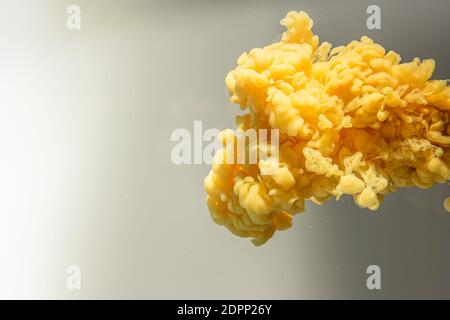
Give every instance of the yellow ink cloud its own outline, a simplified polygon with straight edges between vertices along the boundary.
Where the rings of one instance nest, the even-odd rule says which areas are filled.
[[[450,178],[450,95],[450,90],[446,80],[430,80],[435,67],[435,61],[415,58],[412,62],[400,63],[401,57],[393,51],[386,52],[384,48],[365,36],[344,46],[334,48],[327,42],[319,43],[319,38],[311,32],[313,22],[305,12],[289,12],[280,23],[287,28],[280,41],[263,48],[257,48],[241,55],[237,61],[238,66],[225,77],[232,102],[248,112],[237,118],[238,129],[279,129],[279,167],[270,175],[261,175],[261,169],[268,163],[246,164],[225,164],[225,152],[218,152],[211,170],[204,183],[207,194],[207,203],[213,220],[239,236],[252,238],[253,244],[262,245],[277,231],[291,227],[292,216],[304,210],[305,199],[320,205],[333,196],[338,199],[345,194],[352,195],[357,206],[374,210],[378,209],[385,195],[394,191],[399,187],[415,186],[428,189],[436,183],[446,183]],[[229,137],[222,140],[225,146],[236,139],[230,131],[224,131],[222,135]],[[450,209],[450,198],[444,205]]]

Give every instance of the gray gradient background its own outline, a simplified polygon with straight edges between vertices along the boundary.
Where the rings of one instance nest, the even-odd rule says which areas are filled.
[[[435,78],[447,78],[450,72],[448,36],[450,3],[445,1],[160,1],[52,0],[36,1],[1,0],[0,9],[0,260],[0,298],[176,298],[450,298],[450,216],[441,204],[450,191],[444,184],[429,190],[407,189],[387,197],[380,210],[374,213],[357,208],[350,198],[320,206],[308,204],[305,213],[297,216],[292,229],[279,233],[265,246],[255,249],[248,240],[235,237],[211,221],[204,200],[203,180],[209,170],[208,165],[176,166],[170,162],[170,134],[175,128],[184,127],[193,130],[193,120],[203,120],[205,127],[223,128],[233,127],[238,108],[229,104],[224,79],[241,52],[273,42],[283,31],[278,21],[290,10],[304,10],[314,19],[314,32],[322,39],[339,46],[365,35],[398,52],[405,61],[416,57],[437,59]],[[71,3],[80,5],[82,12],[82,31],[69,32],[66,28],[66,7]],[[366,267],[373,263],[382,268],[382,291],[369,291],[366,287]],[[369,4],[380,4],[382,11],[382,30],[366,30],[366,9]],[[81,265],[82,290],[67,291],[65,268],[71,264]]]

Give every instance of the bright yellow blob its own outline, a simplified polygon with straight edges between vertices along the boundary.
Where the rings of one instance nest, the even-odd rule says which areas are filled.
[[[436,183],[444,183],[450,179],[450,90],[446,80],[430,80],[435,66],[434,60],[420,60],[416,57],[412,62],[400,63],[400,56],[392,51],[386,52],[384,48],[365,36],[344,46],[333,48],[327,41],[319,45],[319,38],[311,32],[313,22],[305,12],[290,12],[280,23],[287,28],[280,42],[242,54],[237,61],[238,66],[227,75],[226,82],[232,101],[249,112],[236,118],[239,129],[277,128],[280,132],[280,168],[270,175],[261,175],[262,162],[255,164],[225,164],[225,153],[219,153],[211,171],[205,180],[208,207],[215,222],[226,227],[236,235],[253,238],[253,244],[261,245],[271,238],[275,231],[290,228],[293,214],[303,211],[305,199],[320,205],[333,196],[338,199],[344,194],[352,195],[358,206],[372,210],[378,209],[385,195],[400,187],[415,186],[428,189]],[[445,208],[450,208],[450,200],[446,200]],[[229,131],[224,133],[233,138]],[[226,139],[226,145],[233,139]]]
[[[444,206],[448,213],[449,211],[450,213],[450,197],[447,197],[445,201],[444,202]]]

